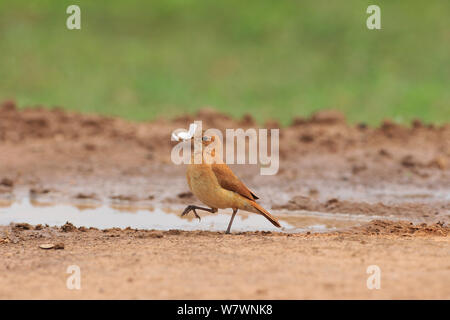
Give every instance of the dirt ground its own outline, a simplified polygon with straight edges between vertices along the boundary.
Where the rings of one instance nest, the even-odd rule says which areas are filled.
[[[3,257],[0,266],[0,299],[21,298],[59,298],[102,299],[106,298],[159,299],[317,299],[379,298],[446,299],[450,298],[450,269],[448,228],[436,228],[437,234],[415,231],[422,235],[407,234],[407,236],[396,234],[371,235],[361,230],[342,234],[298,235],[247,233],[227,235],[209,232],[110,230],[64,231],[53,228],[45,228],[41,230],[21,230],[12,231],[21,240],[16,244],[0,245],[0,253]],[[79,266],[81,274],[81,290],[67,290],[66,283],[69,276],[66,271],[70,264]],[[378,265],[381,271],[381,289],[369,290],[365,284],[369,276],[366,272],[369,265]],[[64,249],[43,250],[39,248],[40,243],[64,243]]]
[[[0,298],[100,298],[199,299],[203,298],[252,299],[379,298],[450,299],[450,252],[449,239],[450,203],[450,124],[435,126],[415,121],[409,126],[401,126],[387,120],[377,129],[362,124],[348,125],[342,115],[334,111],[322,111],[307,119],[296,118],[291,125],[280,130],[280,170],[276,176],[260,176],[257,166],[233,166],[233,170],[261,199],[260,203],[268,209],[295,212],[299,210],[366,215],[377,219],[361,226],[327,233],[291,234],[264,232],[235,233],[231,235],[202,231],[99,230],[86,228],[41,226],[14,224],[0,227]],[[114,118],[69,113],[61,110],[33,109],[18,110],[11,100],[0,105],[0,204],[28,197],[35,201],[68,202],[81,205],[93,202],[147,204],[157,207],[177,207],[198,203],[188,191],[183,166],[176,166],[170,162],[170,133],[177,128],[187,128],[192,119],[203,120],[205,126],[219,129],[257,126],[249,115],[237,121],[207,108],[194,115],[170,120],[136,123]],[[81,272],[82,290],[69,290],[66,286],[68,265],[79,265]],[[381,290],[368,290],[366,268],[375,264],[381,269]],[[47,243],[61,247],[46,250],[38,246]],[[263,127],[278,128],[276,121],[269,121]]]

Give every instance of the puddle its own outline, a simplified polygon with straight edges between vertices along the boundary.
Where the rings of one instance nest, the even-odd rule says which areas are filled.
[[[93,227],[101,229],[114,228],[124,228],[128,227],[140,229],[171,230],[169,229],[222,231],[226,230],[231,214],[231,210],[220,210],[218,214],[211,214],[198,211],[202,217],[201,221],[192,217],[192,213],[185,217],[180,217],[181,210],[167,210],[160,208],[143,208],[127,206],[88,205],[76,205],[44,203],[23,199],[25,200],[7,203],[3,202],[0,206],[0,225],[7,225],[13,222],[25,222],[33,225],[40,224],[54,226],[62,226],[68,221],[77,226]],[[343,214],[331,214],[306,211],[288,212],[290,213],[272,211],[273,215],[278,218],[282,227],[282,232],[295,233],[311,231],[318,232],[331,231],[358,225],[378,217]],[[234,219],[232,231],[279,231],[281,230],[271,225],[263,216],[240,211]]]

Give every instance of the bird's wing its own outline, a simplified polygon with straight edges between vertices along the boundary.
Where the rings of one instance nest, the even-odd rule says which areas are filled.
[[[228,190],[235,192],[246,198],[251,200],[255,200],[259,198],[249,190],[244,184],[244,183],[239,180],[232,171],[226,164],[212,164],[211,167],[221,187]]]

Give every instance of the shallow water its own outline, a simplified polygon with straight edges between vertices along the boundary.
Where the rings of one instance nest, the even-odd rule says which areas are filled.
[[[128,227],[140,229],[171,230],[169,229],[222,231],[226,230],[231,214],[231,210],[221,210],[216,214],[205,213],[201,211],[197,211],[202,218],[201,221],[193,217],[192,213],[184,217],[180,217],[181,210],[169,210],[161,208],[151,208],[135,207],[127,205],[116,205],[112,206],[99,204],[62,204],[38,202],[27,199],[19,201],[0,203],[0,225],[7,225],[13,222],[23,222],[31,224],[47,224],[51,226],[61,226],[68,221],[77,226],[93,227],[101,229],[114,228],[124,228]],[[235,218],[232,229],[234,231],[280,231],[289,233],[308,232],[306,231],[323,232],[346,228],[369,221],[378,217],[343,214],[331,214],[307,211],[285,212],[272,211],[273,215],[278,218],[282,226],[281,230],[273,226],[261,215],[243,212],[239,212]]]

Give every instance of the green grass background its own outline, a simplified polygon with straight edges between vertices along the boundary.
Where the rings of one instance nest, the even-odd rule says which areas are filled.
[[[450,121],[450,1],[348,0],[336,1],[314,0],[295,1],[249,0],[160,0],[156,1],[70,0],[0,0],[0,99],[15,99],[20,106],[61,106],[67,109],[113,115],[135,120],[149,120],[161,115],[170,117],[209,105],[236,117],[250,112],[259,121],[273,117],[288,125],[293,116],[305,116],[318,109],[331,108],[342,110],[352,122],[378,123],[386,117],[405,123],[416,117],[429,122],[441,123]],[[366,9],[369,4],[378,4],[381,8],[382,31],[371,31],[366,28]],[[66,9],[71,3],[81,6],[82,30],[69,31],[66,27]]]

